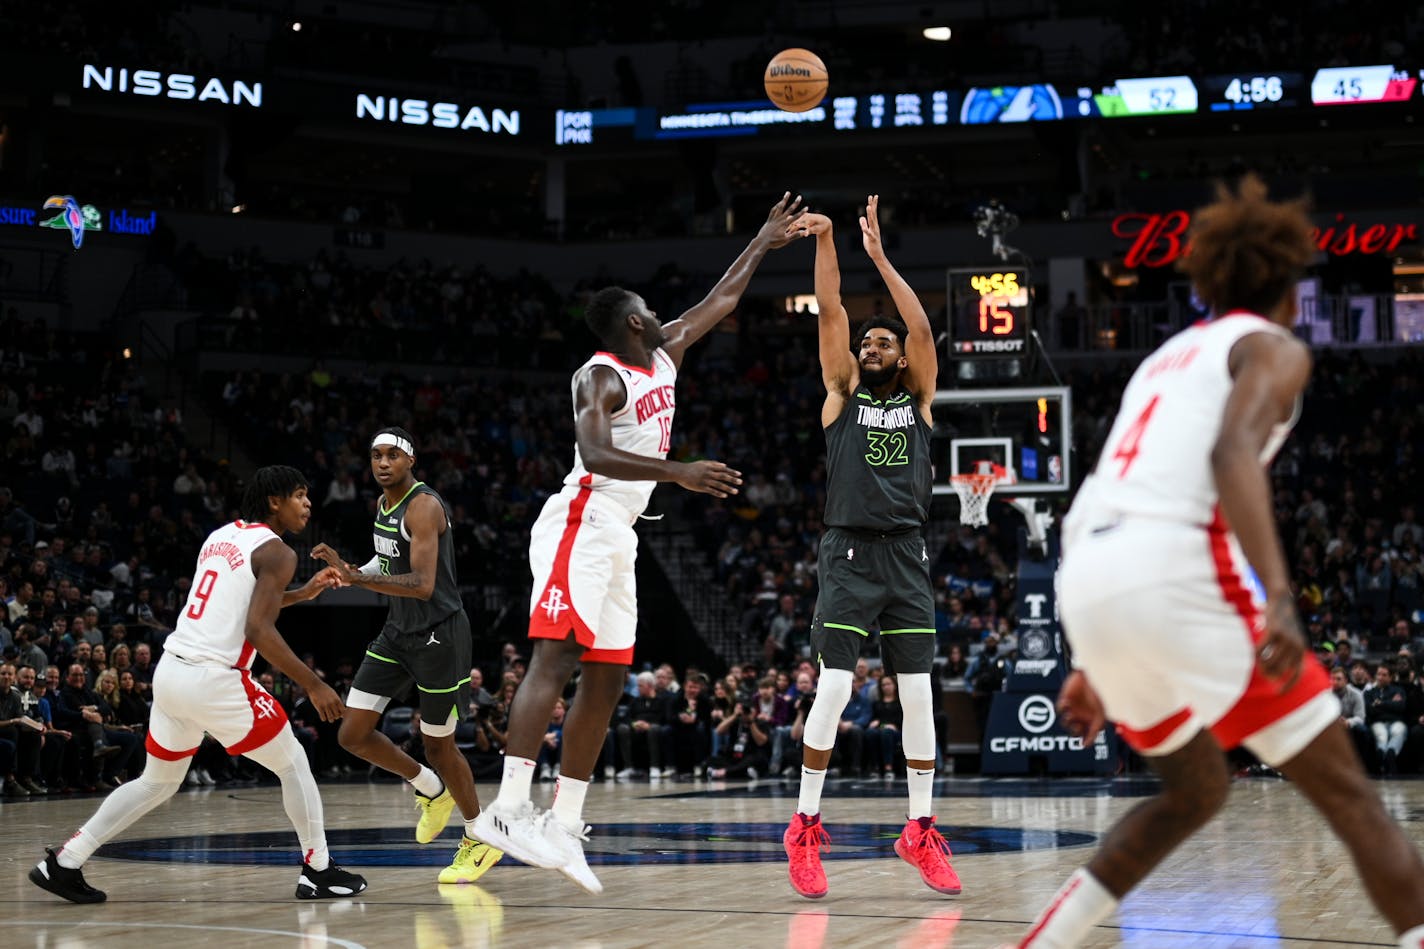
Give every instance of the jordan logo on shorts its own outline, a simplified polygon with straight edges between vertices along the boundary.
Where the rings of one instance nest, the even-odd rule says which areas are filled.
[[[436,636],[436,631],[430,631],[430,638],[426,645],[430,645],[434,644],[436,645],[440,644]]]
[[[552,621],[557,621],[562,611],[570,608],[569,604],[564,602],[564,592],[557,586],[550,586],[546,600],[539,605],[545,612],[547,617]]]
[[[260,719],[272,718],[276,717],[276,704],[272,697],[267,695],[262,695],[254,698],[252,704],[256,713],[256,717]]]
[[[846,555],[848,561],[853,560],[854,554],[854,548],[848,548]]]

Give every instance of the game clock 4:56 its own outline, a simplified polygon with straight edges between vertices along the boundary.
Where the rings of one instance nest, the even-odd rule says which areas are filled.
[[[1243,111],[1297,106],[1308,100],[1308,87],[1302,74],[1287,72],[1253,72],[1248,70],[1226,75],[1211,76],[1202,80],[1203,101],[1211,112]]]
[[[952,268],[948,272],[949,327],[948,342],[950,354],[962,357],[979,356],[997,356],[1018,357],[1025,354],[1029,323],[1028,273],[1021,268],[1005,268],[1000,265],[969,268]]]

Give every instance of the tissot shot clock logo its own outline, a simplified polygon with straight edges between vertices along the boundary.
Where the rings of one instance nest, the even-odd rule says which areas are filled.
[[[1008,123],[1060,119],[1064,117],[1061,100],[1052,86],[1044,84],[1021,86],[1004,86],[988,88],[971,87],[966,94],[961,109],[961,123],[968,124]]]

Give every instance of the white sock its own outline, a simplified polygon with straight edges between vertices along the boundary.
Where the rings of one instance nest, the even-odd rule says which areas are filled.
[[[530,800],[531,783],[535,772],[535,761],[506,754],[502,782],[497,798],[497,803],[509,807],[515,807]]]
[[[1080,868],[1068,880],[1042,912],[1019,945],[1019,949],[1069,949],[1078,945],[1087,935],[1090,930],[1114,911],[1119,901],[1108,891],[1084,868]]]
[[[100,841],[87,834],[81,829],[57,852],[56,857],[58,864],[62,867],[69,869],[79,869],[100,846]]]
[[[1424,945],[1424,925],[1415,927],[1400,935],[1399,945],[1400,949],[1421,949]]]
[[[558,779],[554,801],[551,810],[556,819],[576,832],[581,833],[584,827],[582,815],[585,798],[589,785],[589,781],[573,779],[563,775]]]
[[[908,819],[912,820],[922,817],[928,817],[933,815],[932,796],[935,772],[933,768],[926,770],[921,770],[911,766],[907,768],[909,803],[907,814]]]
[[[444,790],[444,784],[440,777],[430,767],[422,765],[417,775],[409,781],[417,793],[432,799],[439,796]]]
[[[464,821],[464,836],[471,840],[479,840],[475,830],[476,817]]]
[[[797,812],[808,817],[820,814],[820,800],[827,772],[825,769],[815,770],[803,766],[802,771],[798,801]]]

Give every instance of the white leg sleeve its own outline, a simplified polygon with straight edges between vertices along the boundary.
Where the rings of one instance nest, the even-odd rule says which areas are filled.
[[[818,683],[816,698],[807,717],[803,740],[804,745],[815,750],[825,751],[833,748],[840,718],[849,701],[853,676],[849,670],[823,669]]]
[[[149,754],[143,773],[136,779],[120,786],[105,799],[98,810],[63,848],[63,854],[81,865],[103,844],[111,840],[143,816],[173,795],[180,787],[191,762],[188,757],[173,762]]]
[[[902,750],[907,760],[934,761],[936,757],[931,675],[925,674],[903,674],[896,677],[903,713]]]
[[[257,749],[247,752],[246,756],[273,772],[281,782],[284,808],[297,834],[302,848],[304,861],[317,870],[326,869],[328,858],[327,846],[324,830],[324,811],[318,788],[304,751],[290,728],[284,728],[278,735]]]

